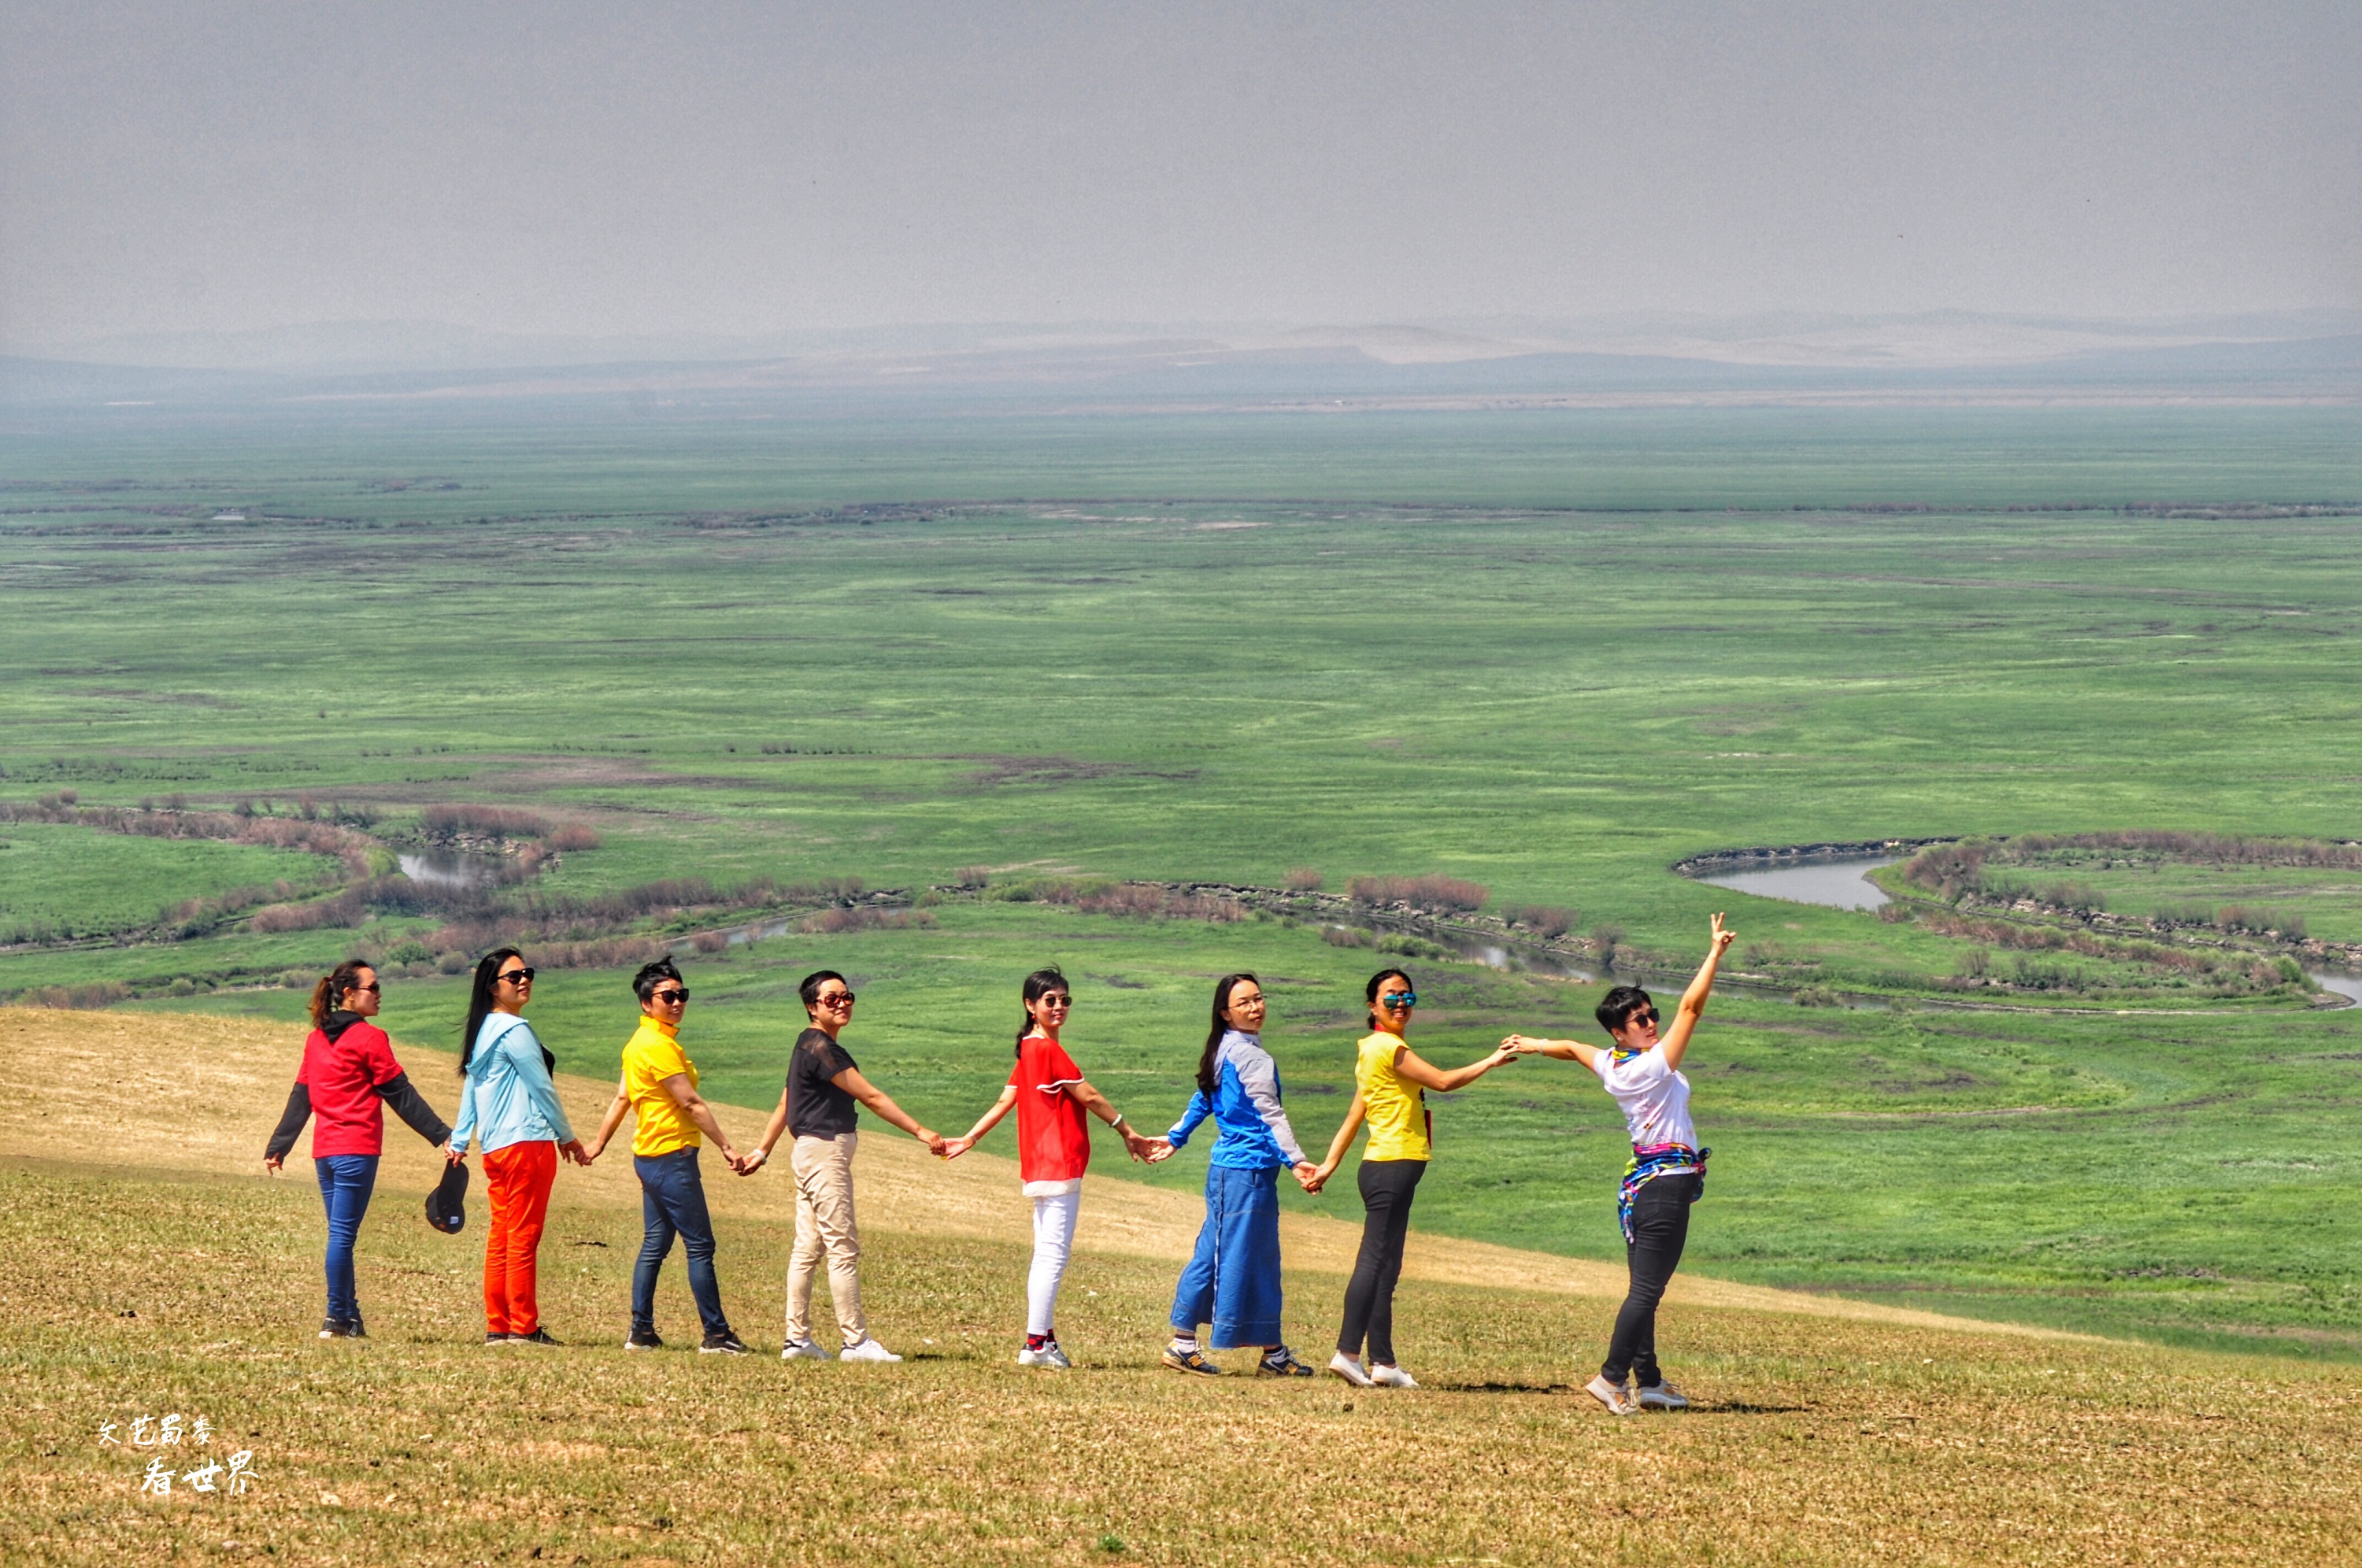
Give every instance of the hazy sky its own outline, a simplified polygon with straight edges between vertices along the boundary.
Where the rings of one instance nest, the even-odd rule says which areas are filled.
[[[1887,313],[1942,308],[2116,315],[2362,305],[2362,5],[2200,3],[1488,4],[1006,5],[331,4],[0,0],[0,341],[39,347],[105,336],[348,319],[425,319],[529,333],[739,333],[916,322],[1365,321],[1634,311]]]

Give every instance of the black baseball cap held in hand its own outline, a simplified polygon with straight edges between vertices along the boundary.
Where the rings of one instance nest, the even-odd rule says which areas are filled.
[[[456,1233],[463,1229],[465,1221],[464,1199],[469,1179],[469,1170],[464,1163],[447,1164],[442,1178],[426,1198],[425,1206],[427,1221],[435,1229],[445,1233]]]

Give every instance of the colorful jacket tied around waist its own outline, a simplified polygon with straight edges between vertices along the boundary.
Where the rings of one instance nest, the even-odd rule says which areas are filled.
[[[1641,1187],[1661,1175],[1694,1173],[1700,1177],[1699,1190],[1692,1195],[1691,1202],[1701,1195],[1710,1149],[1693,1149],[1679,1143],[1642,1146],[1636,1144],[1619,1187],[1618,1208],[1620,1223],[1628,1247],[1635,1242],[1632,1215],[1635,1200]]]

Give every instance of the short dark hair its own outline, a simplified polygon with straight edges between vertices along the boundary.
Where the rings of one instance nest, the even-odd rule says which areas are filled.
[[[1595,1018],[1612,1037],[1619,1032],[1634,1011],[1653,1006],[1650,993],[1640,988],[1618,985],[1606,992],[1595,1010]]]
[[[816,1007],[819,991],[822,984],[833,979],[851,988],[844,976],[831,969],[823,969],[806,976],[799,984],[799,995],[809,1014]]]
[[[667,955],[643,966],[633,977],[632,986],[635,996],[644,1006],[650,1000],[659,980],[668,979],[685,985],[682,976],[676,966],[671,955]]]

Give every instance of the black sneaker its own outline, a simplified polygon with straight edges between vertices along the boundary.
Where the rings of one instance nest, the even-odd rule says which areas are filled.
[[[519,1337],[502,1331],[487,1331],[484,1341],[486,1347],[499,1347],[507,1345],[514,1342]]]
[[[700,1348],[701,1353],[718,1353],[741,1355],[748,1353],[747,1349],[734,1332],[726,1330],[719,1333],[705,1334]]]
[[[323,1340],[330,1340],[347,1337],[344,1320],[337,1318],[328,1318],[324,1320],[317,1337]]]
[[[663,1342],[655,1331],[633,1329],[624,1343],[624,1349],[632,1351],[655,1350],[663,1348]]]
[[[1199,1375],[1215,1376],[1222,1375],[1220,1369],[1197,1349],[1192,1349],[1184,1353],[1168,1344],[1164,1350],[1160,1358],[1163,1365],[1173,1370]]]
[[[1315,1375],[1313,1369],[1297,1358],[1289,1347],[1284,1344],[1260,1357],[1256,1371],[1258,1376],[1310,1378]]]
[[[368,1339],[368,1335],[361,1319],[357,1315],[345,1320],[345,1331],[344,1337],[353,1339]]]
[[[546,1329],[538,1328],[530,1334],[513,1334],[508,1336],[513,1343],[556,1346],[561,1343],[548,1334]]]

